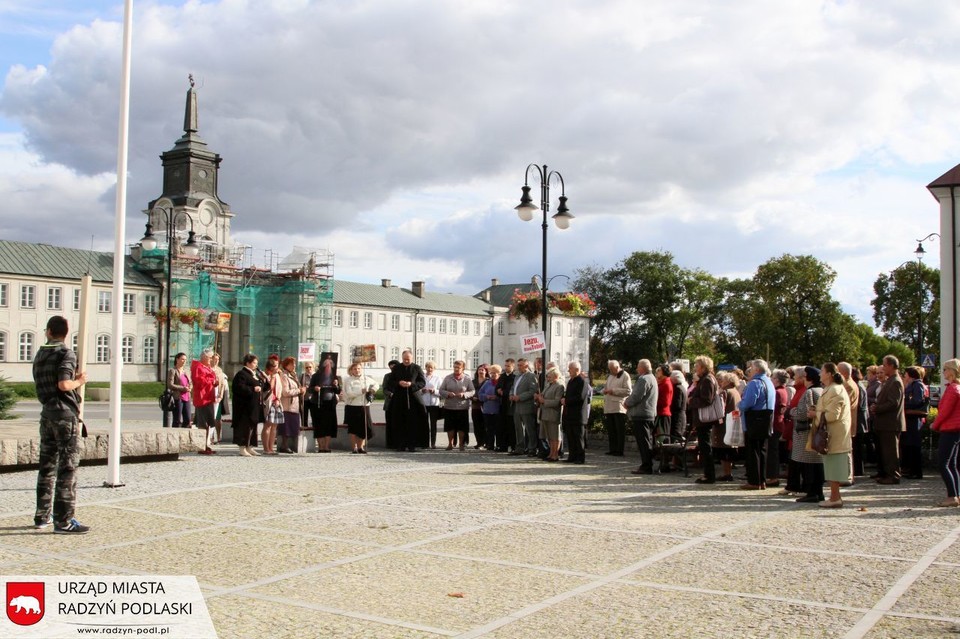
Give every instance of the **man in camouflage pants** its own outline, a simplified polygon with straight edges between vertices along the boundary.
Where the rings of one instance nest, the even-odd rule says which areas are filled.
[[[53,523],[55,534],[84,534],[90,529],[74,519],[76,496],[76,472],[79,462],[79,415],[81,398],[77,390],[86,382],[87,372],[77,374],[77,355],[64,345],[64,341],[68,333],[68,323],[64,317],[54,316],[48,320],[46,331],[47,342],[39,348],[33,363],[33,374],[38,398],[41,403],[39,469],[37,488],[37,507],[34,520],[35,528],[42,529]]]

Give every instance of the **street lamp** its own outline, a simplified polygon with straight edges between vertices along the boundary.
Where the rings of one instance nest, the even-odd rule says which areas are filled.
[[[922,351],[923,331],[922,327],[923,319],[923,309],[924,295],[922,260],[926,252],[922,245],[923,241],[930,241],[935,237],[940,238],[940,234],[935,232],[922,239],[917,240],[917,247],[914,252],[917,257],[918,289],[917,350],[917,361],[922,367]]]
[[[173,248],[176,237],[175,225],[180,214],[187,219],[190,225],[190,229],[187,240],[183,246],[184,253],[190,257],[196,257],[199,253],[199,244],[196,242],[192,219],[185,211],[176,211],[171,208],[155,207],[153,210],[162,215],[166,222],[167,258],[166,296],[167,320],[165,326],[165,336],[164,351],[167,362],[166,368],[170,368],[170,335],[172,319],[170,315],[172,303],[172,284]],[[144,250],[151,251],[157,248],[158,243],[154,233],[152,223],[148,220],[144,237],[140,241],[140,245]]]
[[[574,216],[568,210],[563,177],[558,171],[549,171],[547,165],[530,164],[526,169],[520,204],[515,209],[520,219],[526,222],[532,220],[536,211],[542,211],[542,269],[541,280],[543,284],[541,295],[541,327],[544,333],[544,348],[541,354],[543,364],[540,381],[541,389],[545,384],[545,373],[548,360],[550,331],[548,323],[548,310],[547,239],[550,182],[555,178],[560,183],[561,189],[557,211],[552,217],[557,227],[562,230],[567,229]],[[532,168],[540,178],[541,192],[541,203],[539,209],[530,197],[529,176]]]

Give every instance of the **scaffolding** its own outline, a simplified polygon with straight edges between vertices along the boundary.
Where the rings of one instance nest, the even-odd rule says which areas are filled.
[[[273,268],[260,268],[249,265],[250,247],[236,246],[229,252],[201,252],[199,257],[193,258],[180,254],[174,255],[171,291],[171,306],[177,311],[161,313],[161,321],[171,321],[169,355],[182,352],[195,359],[205,347],[212,347],[222,354],[224,364],[239,364],[245,354],[253,353],[263,359],[272,354],[297,357],[300,344],[313,343],[317,353],[329,350],[331,345],[333,289],[333,254],[327,250],[296,247]],[[139,260],[140,268],[166,282],[168,264],[166,247],[142,252]],[[218,314],[230,314],[229,327],[224,332],[213,328]]]

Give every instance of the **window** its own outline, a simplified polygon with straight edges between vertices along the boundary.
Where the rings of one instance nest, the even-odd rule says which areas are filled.
[[[391,317],[391,330],[396,331],[400,330],[400,314],[393,314]]]
[[[490,337],[491,333],[491,323],[493,322],[484,322],[484,336]]]
[[[578,335],[581,339],[586,337],[587,322],[583,321],[579,323],[578,330]]]
[[[73,291],[73,311],[79,311],[80,309],[81,293],[81,289],[75,288]]]
[[[343,311],[340,309],[335,309],[333,316],[333,323],[334,327],[342,327],[343,323]]]
[[[406,315],[404,323],[406,332],[411,332],[412,330],[412,318],[410,315]]]
[[[439,321],[439,333],[442,334],[446,334],[447,332],[447,319],[442,317]]]
[[[62,310],[62,289],[59,287],[49,287],[47,291],[48,292],[47,305],[47,310]]]
[[[123,314],[134,314],[136,305],[136,293],[123,293]]]
[[[559,351],[554,353],[554,357],[553,361],[559,366],[565,368],[564,364],[561,360],[561,354]]]
[[[96,339],[96,346],[95,361],[98,363],[109,363],[110,353],[110,339],[109,335],[98,335]]]
[[[382,331],[386,329],[386,313],[378,313],[378,330]]]
[[[562,326],[560,321],[555,321],[554,324],[554,335],[557,336],[562,336]]]
[[[144,296],[143,305],[145,314],[152,314],[156,312],[158,304],[158,297],[154,294],[145,294]]]
[[[19,336],[19,350],[18,357],[19,361],[24,362],[32,361],[34,353],[34,337],[33,333],[27,332],[22,332]]]
[[[458,331],[458,322],[456,319],[452,319],[450,323],[450,333],[453,335],[457,335]]]
[[[368,330],[373,328],[373,312],[364,312],[364,329],[368,329]]]
[[[4,332],[0,332],[0,363],[7,360],[6,354],[7,334]]]
[[[568,325],[568,336],[573,337],[575,334],[575,323],[571,321]]]
[[[98,312],[107,313],[111,312],[111,291],[98,291]]]
[[[143,363],[148,364],[152,364],[156,363],[156,338],[153,336],[146,336],[143,341]]]
[[[465,335],[469,335],[469,321],[467,320],[463,320],[462,323],[462,334]]]
[[[280,313],[279,309],[271,309],[267,314],[267,324],[271,326],[275,326],[279,324],[280,318]],[[270,351],[275,353],[278,351]]]
[[[481,334],[481,322],[479,321],[474,321],[474,335],[476,336],[480,336]]]
[[[391,354],[390,359],[393,360],[400,360],[400,348],[397,346],[395,346],[391,348]]]
[[[425,318],[421,316],[417,316],[417,331],[421,333],[425,332]]]
[[[36,294],[36,287],[32,285],[21,285],[20,303],[20,307],[31,309],[36,307],[35,292]]]
[[[497,334],[501,336],[505,334],[505,322],[502,320],[498,320],[497,323]]]
[[[449,358],[449,369],[453,369],[455,361],[457,360],[457,352],[454,348],[450,351]]]
[[[428,350],[427,356],[427,360],[430,361],[436,362],[437,358],[437,353],[435,348],[432,348]]]
[[[428,325],[429,327],[429,332],[432,333],[436,333],[437,331],[437,318],[433,317],[431,317],[430,316]]]
[[[72,340],[72,349],[75,353],[78,352],[78,333],[74,333]]]
[[[134,360],[134,336],[123,336],[121,344],[121,354],[122,362],[126,364],[132,364]]]
[[[354,310],[355,311],[350,311],[349,318],[349,328],[358,328],[359,324],[359,312]]]
[[[8,307],[8,284],[4,283],[0,283],[0,307]]]
[[[480,351],[476,350],[472,352],[471,359],[471,369],[475,371],[479,367],[480,363]]]
[[[422,367],[424,364],[424,348],[417,348],[416,351],[416,364]]]

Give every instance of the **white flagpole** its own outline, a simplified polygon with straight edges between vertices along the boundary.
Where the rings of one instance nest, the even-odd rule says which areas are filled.
[[[120,479],[121,424],[121,388],[123,365],[122,350],[123,328],[123,301],[125,262],[125,231],[128,149],[131,52],[132,44],[132,22],[133,0],[125,0],[124,12],[118,147],[114,259],[112,306],[112,322],[110,384],[110,432],[108,450],[107,478],[103,485],[110,487],[123,486]]]

